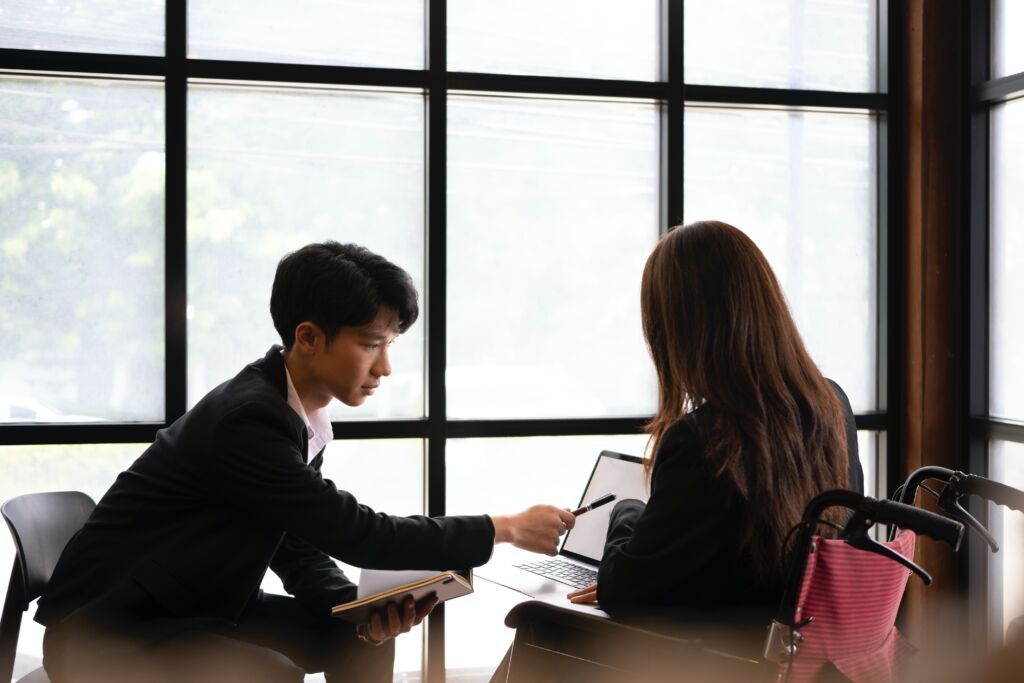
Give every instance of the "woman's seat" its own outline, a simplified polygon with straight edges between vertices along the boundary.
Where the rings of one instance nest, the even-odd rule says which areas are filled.
[[[670,633],[643,628],[579,610],[570,605],[561,606],[539,601],[527,601],[516,606],[506,615],[505,624],[517,630],[508,661],[507,683],[651,683],[689,681],[767,682],[776,680],[776,666],[758,660],[707,637],[703,628],[695,628],[692,635],[677,631]]]

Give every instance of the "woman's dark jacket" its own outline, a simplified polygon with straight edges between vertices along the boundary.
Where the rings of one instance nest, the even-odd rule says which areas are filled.
[[[697,424],[705,410],[699,410],[680,419],[666,433],[656,455],[651,482],[651,494],[647,505],[637,500],[621,500],[613,510],[598,579],[598,601],[603,609],[616,616],[644,616],[725,620],[731,612],[743,620],[752,618],[767,624],[781,597],[782,583],[758,581],[751,557],[739,541],[751,515],[756,515],[725,478],[716,477],[713,454],[707,454]],[[863,493],[863,476],[858,454],[856,427],[848,398],[838,385],[832,383],[844,411],[848,450],[849,488]]]

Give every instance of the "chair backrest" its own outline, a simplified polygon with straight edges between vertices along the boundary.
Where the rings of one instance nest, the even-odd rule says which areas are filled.
[[[0,505],[0,514],[8,525],[14,541],[16,553],[0,622],[0,681],[11,681],[22,617],[32,601],[41,595],[51,577],[61,553],[73,535],[83,526],[95,507],[93,500],[82,492],[48,492],[18,496]]]
[[[910,573],[907,568],[883,556],[857,549],[840,540],[816,538],[804,573],[797,604],[797,623],[810,621],[798,628],[803,640],[799,642],[786,681],[801,683],[815,680],[826,665],[831,664],[852,682],[897,680],[899,665],[914,649],[895,629],[895,620]],[[885,544],[908,558],[913,558],[916,536],[912,531],[902,530],[894,540]]]
[[[23,612],[33,600],[41,595],[49,580],[63,550],[73,535],[82,528],[95,506],[94,501],[85,493],[68,491],[27,494],[10,499],[0,507],[0,511],[12,534],[24,582],[24,598],[21,607]]]

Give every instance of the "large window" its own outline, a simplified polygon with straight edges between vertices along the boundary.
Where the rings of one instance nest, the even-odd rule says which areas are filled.
[[[971,153],[969,162],[970,194],[970,264],[968,298],[971,313],[970,338],[970,441],[972,469],[1024,490],[1024,396],[1020,388],[1024,382],[1021,340],[1024,335],[1024,314],[1020,306],[1020,292],[1024,290],[1024,200],[1019,189],[1024,181],[1024,62],[1018,37],[1024,29],[1024,17],[1020,3],[1011,0],[971,3]],[[992,639],[1001,641],[1012,619],[1024,616],[1024,601],[1019,578],[1024,572],[1024,516],[1017,512],[992,505],[978,507],[1002,546],[998,555],[980,551],[972,559],[971,581],[988,594],[984,618]]]
[[[23,471],[5,496],[50,485],[46,473],[60,458],[92,463],[101,475],[81,485],[94,494],[159,430],[276,341],[267,305],[275,263],[284,253],[312,240],[360,242],[407,268],[420,291],[423,316],[393,349],[394,372],[378,395],[358,410],[332,405],[336,438],[324,465],[336,484],[391,513],[506,512],[539,500],[570,506],[601,448],[640,454],[647,442],[640,429],[656,406],[656,386],[638,322],[642,263],[660,234],[682,221],[718,217],[747,231],[772,261],[814,360],[851,396],[870,493],[886,492],[891,476],[884,445],[896,429],[888,408],[899,404],[896,283],[899,207],[889,190],[898,179],[888,160],[900,142],[888,62],[898,2],[635,0],[500,3],[496,0],[301,0],[282,11],[281,3],[204,0],[174,2],[7,2],[0,17],[0,280],[0,466]],[[421,635],[401,639],[396,678],[441,680],[446,672],[486,680],[512,636],[494,614],[486,620],[467,603],[436,611]],[[480,496],[482,477],[504,482],[494,495]],[[557,472],[541,486],[531,472]]]

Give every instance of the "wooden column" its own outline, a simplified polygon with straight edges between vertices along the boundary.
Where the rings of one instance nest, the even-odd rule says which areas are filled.
[[[904,53],[905,208],[905,404],[902,411],[904,441],[901,456],[904,476],[923,464],[960,468],[965,466],[962,366],[964,359],[961,336],[963,316],[961,238],[964,230],[961,181],[964,96],[962,81],[964,6],[956,0],[905,0]],[[940,647],[951,636],[951,615],[962,609],[957,558],[948,547],[927,539],[919,539],[916,559],[936,580],[927,589],[917,578],[910,581],[905,624],[911,640],[921,648]]]

